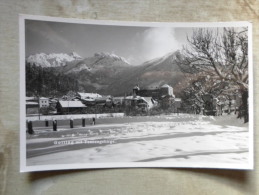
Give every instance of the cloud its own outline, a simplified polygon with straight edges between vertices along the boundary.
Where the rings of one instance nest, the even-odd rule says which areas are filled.
[[[140,54],[141,54],[144,61],[153,59],[159,57],[161,57],[168,53],[173,52],[177,50],[181,47],[179,43],[176,39],[175,37],[175,33],[173,28],[163,27],[158,27],[154,28],[150,28],[145,30],[142,34],[142,41],[140,49]]]

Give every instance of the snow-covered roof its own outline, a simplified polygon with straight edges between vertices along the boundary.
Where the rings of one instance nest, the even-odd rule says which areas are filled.
[[[52,99],[48,101],[51,103],[57,103],[58,101],[59,100]]]
[[[38,105],[38,103],[36,102],[31,101],[27,101],[26,104],[27,105]]]
[[[38,100],[37,99],[36,97],[26,97],[26,101],[34,100]]]
[[[87,102],[95,102],[95,99],[83,99],[80,101]]]
[[[142,97],[140,98],[147,101],[151,101],[152,99],[152,97]]]
[[[73,106],[73,108],[78,107],[87,107],[80,101],[59,101],[60,105],[64,108],[68,108],[68,107],[72,108]]]
[[[82,93],[78,92],[78,95],[83,99],[93,99],[103,97],[99,94],[95,93]]]
[[[150,108],[154,107],[157,102],[151,97],[141,97],[141,99],[143,99],[147,104],[149,108]]]
[[[135,96],[128,96],[124,99],[130,100],[133,99],[137,100],[135,99],[141,99],[141,97],[139,96],[133,97]]]
[[[48,100],[49,98],[44,97],[40,97],[40,100]]]
[[[153,103],[157,102],[151,97],[142,97],[140,98],[149,103],[155,104]]]
[[[144,100],[147,104],[151,106],[151,105],[155,103],[155,102],[152,97],[144,97],[138,96],[134,97],[132,96],[128,96],[127,95],[126,100]]]
[[[161,88],[173,88],[167,84],[163,84],[165,85],[161,86]]]
[[[105,96],[97,98],[94,100],[99,101],[107,101],[111,100],[111,97],[109,96]]]

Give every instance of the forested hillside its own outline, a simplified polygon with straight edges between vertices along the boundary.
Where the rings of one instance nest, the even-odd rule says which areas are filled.
[[[61,96],[65,94],[69,91],[78,91],[78,86],[79,88],[78,82],[76,79],[71,76],[63,74],[61,74],[54,68],[53,67],[43,68],[41,66],[31,65],[28,63],[26,63],[26,96],[41,96],[56,97]]]

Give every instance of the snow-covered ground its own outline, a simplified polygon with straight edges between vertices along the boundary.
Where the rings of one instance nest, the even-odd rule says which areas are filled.
[[[27,166],[40,165],[86,163],[131,162],[174,162],[193,163],[193,165],[201,163],[213,164],[218,163],[226,163],[238,165],[247,165],[249,160],[249,133],[248,124],[243,124],[243,120],[237,119],[235,115],[226,115],[218,117],[197,115],[180,114],[180,115],[157,116],[152,118],[146,117],[144,121],[140,116],[133,122],[134,118],[129,122],[113,122],[105,124],[98,124],[94,126],[76,127],[72,130],[67,128],[61,128],[56,132],[42,128],[35,129],[35,135],[27,137]]]

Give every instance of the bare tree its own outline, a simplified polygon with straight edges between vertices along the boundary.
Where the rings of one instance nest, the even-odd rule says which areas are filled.
[[[181,53],[177,55],[177,60],[178,64],[184,72],[193,73],[205,74],[214,80],[212,81],[218,84],[222,83],[226,83],[230,86],[228,90],[232,92],[235,87],[242,95],[243,99],[242,107],[243,113],[245,117],[245,123],[248,119],[248,104],[247,99],[248,95],[248,41],[247,28],[237,28],[209,29],[202,29],[194,30],[192,36],[187,38],[189,44],[183,49]],[[213,86],[213,83],[209,85]],[[227,90],[224,88],[225,92]]]

